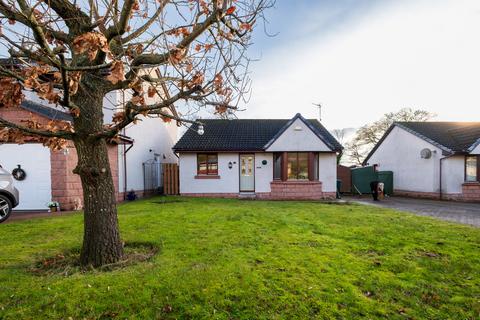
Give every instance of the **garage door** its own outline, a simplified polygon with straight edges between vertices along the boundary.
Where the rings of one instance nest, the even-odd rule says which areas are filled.
[[[46,205],[51,199],[51,175],[50,150],[44,147],[40,144],[25,144],[21,145],[13,144],[0,144],[0,164],[5,169],[10,172],[19,166],[26,172],[26,178],[22,181],[15,181],[15,185],[20,193],[20,203],[16,210],[32,210],[47,209]]]

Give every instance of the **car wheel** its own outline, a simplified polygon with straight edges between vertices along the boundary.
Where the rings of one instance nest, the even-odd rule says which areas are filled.
[[[6,197],[2,195],[0,195],[0,223],[1,223],[7,220],[12,210],[12,204],[10,200]]]

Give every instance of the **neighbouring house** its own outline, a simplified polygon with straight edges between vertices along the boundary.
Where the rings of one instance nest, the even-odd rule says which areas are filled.
[[[393,171],[394,179],[394,195],[400,195],[429,198],[468,201],[480,201],[480,122],[399,122],[393,124],[366,158],[363,164],[377,165],[379,170],[386,171]]]
[[[179,157],[180,194],[188,196],[211,197],[243,197],[265,199],[309,199],[314,200],[336,197],[336,174],[337,154],[342,152],[342,147],[318,120],[308,120],[297,114],[291,119],[248,119],[226,120],[222,119],[196,120],[204,125],[198,133],[199,125],[194,123],[173,148]]]
[[[48,201],[58,201],[62,210],[73,210],[82,208],[83,200],[83,193],[79,176],[72,172],[77,163],[77,154],[71,142],[65,150],[59,151],[52,151],[33,139],[29,139],[26,143],[22,144],[0,142],[0,165],[11,172],[19,166],[27,173],[24,180],[15,182],[16,186],[20,192],[20,205],[14,210],[46,210]],[[128,192],[132,190],[140,197],[153,191],[161,185],[161,163],[177,163],[178,159],[172,151],[172,147],[177,139],[177,125],[174,121],[166,123],[159,118],[152,118],[142,117],[137,125],[131,125],[123,130],[118,142],[109,145],[109,157],[118,201],[123,200]],[[72,121],[71,115],[62,111],[57,107],[39,99],[33,92],[25,91],[26,100],[17,108],[0,108],[0,117],[18,123],[22,120],[34,118],[42,124],[52,120]],[[110,123],[115,112],[119,111],[130,98],[130,93],[123,91],[116,91],[108,93],[104,100],[104,123]],[[146,103],[153,103],[155,98],[146,98]],[[171,108],[170,112],[174,113],[175,109]]]

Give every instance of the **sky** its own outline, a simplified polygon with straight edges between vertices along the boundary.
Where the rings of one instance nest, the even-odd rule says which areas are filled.
[[[250,56],[258,60],[251,66],[252,92],[246,111],[236,114],[240,118],[288,118],[299,112],[307,118],[318,118],[318,110],[312,103],[322,103],[322,122],[328,129],[357,127],[378,119],[385,113],[405,107],[424,109],[437,114],[435,120],[452,121],[480,121],[480,1],[476,0],[316,0],[277,0],[276,7],[266,12],[268,22],[265,29],[259,24],[254,34],[254,44],[250,49]]]

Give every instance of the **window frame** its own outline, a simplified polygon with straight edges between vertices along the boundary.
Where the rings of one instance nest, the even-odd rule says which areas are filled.
[[[309,152],[287,152],[287,164],[286,162],[287,170],[287,178],[286,176],[287,181],[307,181],[309,180],[310,170],[310,160]],[[299,178],[300,168],[301,168],[300,163],[300,154],[302,154],[306,155],[306,163],[307,173],[305,178]],[[290,159],[289,161],[291,155],[295,155],[296,163],[295,169],[296,169],[294,174],[291,175],[295,177],[296,178],[290,178],[288,174],[288,165],[290,161]]]
[[[197,175],[200,176],[217,176],[219,175],[218,154],[219,153],[197,153],[197,158],[196,156],[197,164]],[[206,157],[206,172],[200,172],[200,167],[201,163],[200,159],[201,155]],[[213,157],[211,156],[215,156],[215,162],[209,162],[209,157]],[[209,168],[211,164],[216,164],[216,169],[214,170]]]
[[[282,181],[283,175],[283,153],[279,152],[275,152],[274,154],[273,152],[273,180],[276,181]],[[280,162],[279,172],[277,173],[276,171],[277,167],[276,169],[277,160],[281,161]]]
[[[465,156],[464,167],[464,181],[467,183],[471,183],[480,182],[480,155],[475,155],[467,155]],[[471,157],[472,158],[476,158],[476,180],[473,181],[467,180],[467,159]]]

